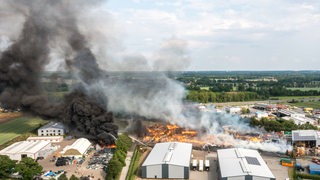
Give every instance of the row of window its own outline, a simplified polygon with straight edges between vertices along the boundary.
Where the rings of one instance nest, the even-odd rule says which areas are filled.
[[[50,132],[56,132],[56,130],[50,130]],[[61,132],[61,130],[57,130],[57,132]],[[42,134],[44,131],[45,130],[41,130]],[[46,130],[46,132],[49,132],[49,130]]]
[[[63,135],[61,133],[55,134],[50,133],[50,134],[46,134],[47,137],[49,135],[49,136],[58,135]],[[44,134],[41,134],[41,136],[46,136]]]

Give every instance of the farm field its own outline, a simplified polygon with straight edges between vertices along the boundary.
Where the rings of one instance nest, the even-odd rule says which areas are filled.
[[[318,87],[314,88],[287,88],[285,89],[294,90],[307,91],[315,90],[316,91],[320,91],[320,88]]]
[[[39,118],[21,117],[19,118],[13,119],[6,122],[0,124],[0,145],[5,143],[27,132],[29,132],[39,127],[39,126],[47,123],[48,122],[44,120]]]
[[[13,118],[17,118],[23,115],[21,114],[23,113],[17,112],[13,112],[1,113],[0,111],[0,124],[5,122]]]
[[[299,107],[308,107],[316,109],[320,109],[320,102],[318,101],[314,101],[312,102],[301,102],[291,103],[287,103],[285,104],[292,105]]]
[[[273,100],[290,100],[294,99],[298,100],[309,99],[316,99],[320,98],[320,96],[274,96],[276,97],[271,97],[268,99]]]

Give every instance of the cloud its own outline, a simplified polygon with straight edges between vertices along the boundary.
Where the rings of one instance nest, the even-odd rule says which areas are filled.
[[[319,47],[320,43],[320,1],[289,1],[285,0],[275,1],[263,0],[258,2],[251,0],[229,1],[190,0],[173,2],[168,0],[156,1],[145,0],[143,6],[135,6],[134,8],[126,7],[122,9],[118,7],[114,12],[116,15],[114,19],[120,21],[128,39],[123,40],[124,44],[128,45],[127,49],[138,52],[142,51],[146,54],[150,54],[158,49],[157,44],[160,44],[162,40],[175,35],[189,43],[191,63],[197,70],[206,69],[215,69],[216,66],[210,67],[206,64],[212,64],[212,62],[224,64],[224,62],[218,62],[223,58],[235,54],[247,66],[237,66],[231,67],[236,70],[243,69],[257,69],[262,62],[276,56],[286,63],[282,65],[281,69],[291,68],[300,69],[320,67],[320,62],[315,66],[307,66],[303,61],[307,62],[312,59],[319,59],[319,53],[312,47]],[[303,60],[294,62],[291,66],[285,66],[291,62],[292,57],[297,57]],[[280,67],[274,64],[266,64],[265,68],[272,69],[277,69]],[[220,57],[215,60],[208,57]],[[221,66],[221,68],[231,68],[228,66]],[[153,39],[146,43],[145,39]],[[203,63],[196,65],[198,62]],[[308,48],[303,47],[302,44]]]

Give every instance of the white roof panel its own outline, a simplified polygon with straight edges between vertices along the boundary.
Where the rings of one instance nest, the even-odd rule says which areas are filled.
[[[217,151],[219,160],[219,164],[221,172],[221,176],[224,177],[231,177],[249,175],[263,177],[271,178],[275,178],[263,159],[262,158],[257,150],[253,150],[240,148],[233,148],[229,149],[221,149]],[[249,158],[250,162],[247,162]]]
[[[19,141],[21,142],[17,142],[7,147],[0,151],[0,154],[4,153],[5,154],[11,154],[28,153],[35,153],[39,151],[49,144],[51,143],[47,141],[35,141],[37,142],[29,141]]]
[[[70,149],[74,149],[78,150],[81,154],[84,154],[86,151],[91,145],[90,141],[88,139],[84,138],[80,138],[76,140],[72,145],[68,146],[66,146],[63,150],[64,152]]]
[[[144,162],[142,166],[154,165],[165,164],[169,164],[181,166],[185,166],[189,167],[190,163],[191,156],[192,150],[192,144],[188,143],[174,142],[168,142],[164,143],[157,143],[152,150],[149,155]]]

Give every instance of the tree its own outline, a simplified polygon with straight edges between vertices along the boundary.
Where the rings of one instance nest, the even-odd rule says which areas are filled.
[[[122,166],[121,162],[119,162],[116,158],[112,158],[109,162],[107,166],[106,171],[107,174],[105,179],[108,180],[115,179],[117,175],[121,172],[122,168]]]
[[[73,173],[72,176],[71,175],[70,180],[79,180],[79,178],[77,178]]]
[[[248,112],[248,108],[242,108],[241,111],[242,114],[247,114]],[[249,110],[249,112],[250,112],[250,111]]]
[[[36,162],[31,158],[27,157],[25,158],[23,158],[16,166],[16,170],[23,178],[24,179],[33,179],[35,175],[37,175],[41,174],[43,168]]]
[[[58,180],[68,180],[68,179],[65,173],[64,173],[58,177]]]
[[[11,160],[8,156],[4,155],[0,155],[0,178],[5,178],[9,176],[13,171],[13,168],[14,170],[16,164],[14,160]]]

